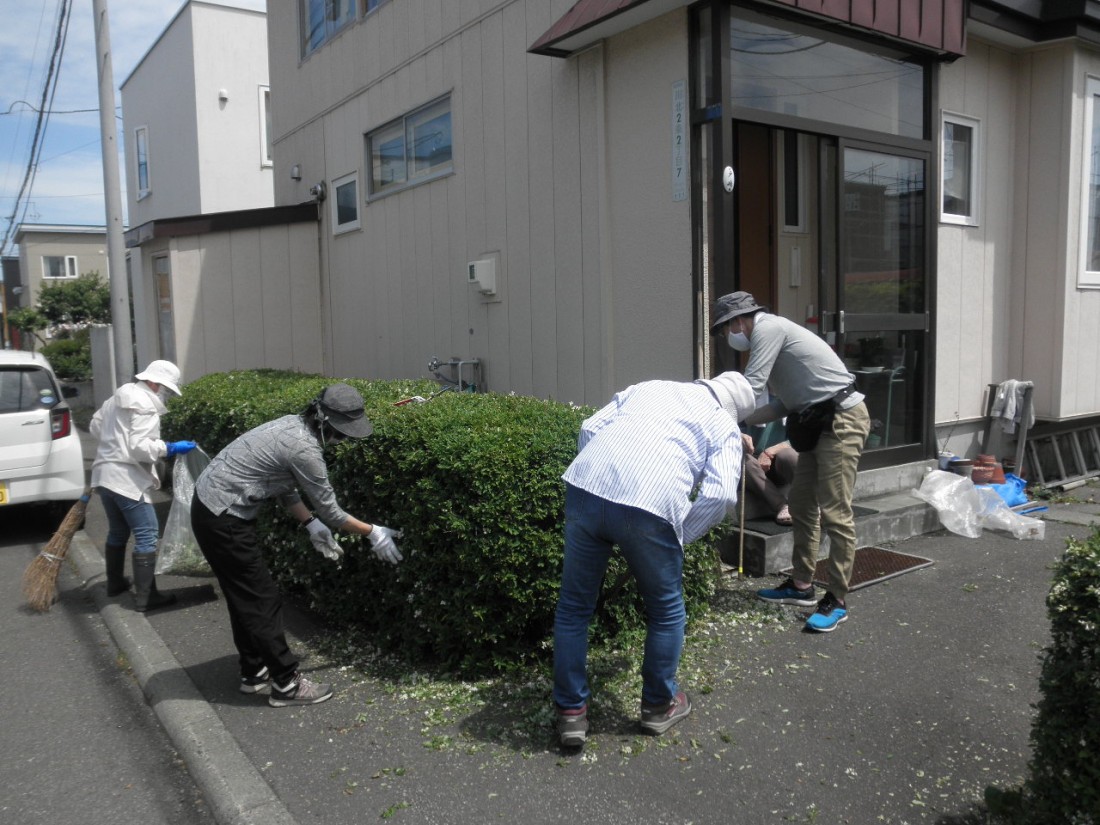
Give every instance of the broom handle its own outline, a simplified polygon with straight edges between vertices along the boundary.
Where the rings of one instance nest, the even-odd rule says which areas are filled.
[[[738,573],[738,578],[743,578],[743,557],[744,543],[745,509],[746,471],[747,459],[743,449],[741,466],[740,506],[739,554]]]

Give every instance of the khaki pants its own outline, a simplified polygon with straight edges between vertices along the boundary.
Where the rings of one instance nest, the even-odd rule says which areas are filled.
[[[856,543],[852,499],[859,461],[870,427],[869,417],[865,404],[861,402],[850,409],[836,411],[831,430],[824,430],[814,451],[800,454],[789,498],[789,507],[793,522],[793,578],[802,581],[813,581],[822,525],[829,538],[828,581],[827,589],[840,601],[846,598],[855,555]]]

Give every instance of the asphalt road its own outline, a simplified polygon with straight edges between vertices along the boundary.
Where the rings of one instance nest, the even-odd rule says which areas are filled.
[[[61,598],[48,613],[36,614],[24,605],[20,590],[24,570],[50,538],[56,525],[48,512],[38,507],[0,507],[0,627],[0,659],[4,664],[2,721],[0,737],[0,822],[24,825],[61,825],[116,822],[165,823],[169,825],[197,825],[211,822],[205,802],[128,670],[90,597],[68,564],[62,567],[60,582]]]

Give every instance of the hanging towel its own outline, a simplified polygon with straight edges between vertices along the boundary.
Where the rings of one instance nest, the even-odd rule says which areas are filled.
[[[1029,430],[1034,424],[1035,418],[1033,408],[1027,408],[1025,401],[1026,392],[1034,387],[1033,382],[1009,379],[998,385],[994,402],[991,412],[992,417],[1000,418],[1003,431],[1008,434],[1015,433],[1017,424],[1022,424],[1025,430]],[[1022,420],[1026,412],[1027,420]]]

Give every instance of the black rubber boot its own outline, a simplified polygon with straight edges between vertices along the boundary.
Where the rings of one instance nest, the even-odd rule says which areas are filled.
[[[134,598],[137,611],[142,612],[168,606],[176,603],[177,599],[174,594],[160,594],[156,588],[155,571],[157,552],[150,553],[132,553],[131,557],[134,579]]]
[[[106,569],[107,593],[108,597],[115,597],[129,590],[131,585],[130,579],[124,576],[126,549],[125,545],[121,546],[106,544],[104,553]]]

